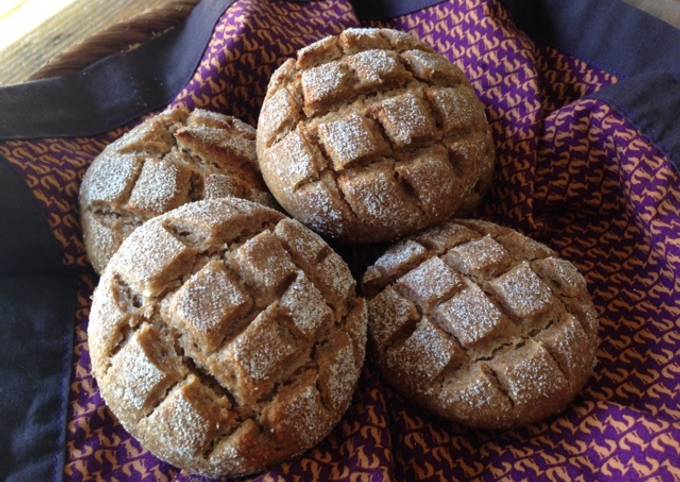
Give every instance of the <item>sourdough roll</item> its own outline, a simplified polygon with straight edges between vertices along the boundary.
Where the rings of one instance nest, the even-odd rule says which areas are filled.
[[[236,476],[257,472],[312,447],[328,434],[348,407],[363,364],[366,339],[366,305],[355,293],[355,283],[345,263],[321,238],[301,224],[259,204],[235,198],[193,202],[147,221],[127,238],[108,264],[94,293],[88,332],[92,369],[103,399],[124,427],[156,456],[188,471],[213,477]]]
[[[388,29],[348,29],[339,35],[328,37],[298,51],[296,59],[288,59],[271,77],[258,122],[257,145],[258,160],[265,181],[278,202],[294,217],[323,235],[353,243],[391,240],[446,219],[455,213],[474,207],[489,186],[493,172],[494,154],[491,132],[482,106],[462,71],[422,42],[405,33]]]
[[[597,317],[583,277],[571,263],[559,257],[549,248],[510,229],[483,221],[455,220],[417,234],[394,245],[367,270],[363,279],[363,292],[368,295],[369,335],[376,361],[386,381],[406,397],[445,418],[473,427],[499,429],[536,422],[561,411],[579,392],[592,372],[598,344]]]
[[[81,223],[87,254],[96,272],[101,273],[113,254],[128,235],[146,220],[191,201],[228,196],[235,196],[267,204],[274,203],[260,176],[255,153],[255,129],[233,117],[199,109],[190,113],[182,109],[175,109],[149,118],[106,148],[92,163],[85,174],[80,190],[80,207]]]

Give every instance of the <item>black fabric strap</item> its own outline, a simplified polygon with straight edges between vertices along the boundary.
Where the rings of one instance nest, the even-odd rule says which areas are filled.
[[[4,231],[0,235],[0,273],[4,274],[51,273],[63,272],[64,268],[61,258],[62,254],[48,225],[45,209],[40,205],[14,167],[5,159],[0,156],[0,225]]]
[[[62,480],[70,379],[72,368],[73,340],[77,283],[77,274],[65,271],[62,261],[62,253],[47,223],[47,215],[16,170],[7,160],[0,157],[0,225],[4,227],[0,239],[0,339],[0,410],[3,420],[0,436],[0,480],[25,481]]]
[[[0,337],[0,410],[3,420],[0,436],[0,480],[15,481],[46,481],[63,479],[66,429],[72,361],[77,278],[71,275],[0,274],[0,325],[4,334]]]

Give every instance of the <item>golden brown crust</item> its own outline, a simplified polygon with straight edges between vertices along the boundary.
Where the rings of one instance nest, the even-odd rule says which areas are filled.
[[[362,291],[368,295],[369,333],[376,360],[387,382],[409,398],[443,417],[474,427],[497,429],[532,423],[559,412],[576,396],[591,374],[598,342],[596,315],[583,277],[571,263],[560,258],[549,248],[508,228],[482,221],[454,220],[417,234],[393,246],[365,272]]]
[[[355,295],[355,283],[345,263],[321,238],[297,222],[261,205],[235,198],[193,202],[147,221],[126,239],[105,270],[94,294],[88,333],[93,372],[106,403],[128,431],[157,456],[187,470],[211,476],[235,476],[255,472],[316,445],[332,428],[347,408],[362,367],[365,351],[367,318],[365,301]]]
[[[470,210],[478,203],[491,181],[494,159],[491,132],[482,106],[462,71],[417,39],[402,32],[386,29],[348,29],[339,35],[325,38],[299,51],[296,60],[288,60],[272,75],[258,122],[257,147],[258,159],[265,181],[278,202],[297,219],[322,234],[354,243],[390,240],[444,220],[460,209]]]
[[[94,160],[84,176],[80,191],[81,222],[87,254],[96,272],[101,273],[113,254],[128,235],[146,220],[191,201],[207,198],[234,196],[272,205],[273,201],[260,176],[255,153],[255,129],[233,117],[198,109],[190,113],[180,108],[151,117],[110,145]]]

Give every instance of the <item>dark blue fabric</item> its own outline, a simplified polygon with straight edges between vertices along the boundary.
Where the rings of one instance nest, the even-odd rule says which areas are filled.
[[[0,225],[3,231],[0,237],[0,376],[0,412],[3,421],[0,433],[0,480],[25,481],[61,480],[63,472],[69,387],[72,368],[73,336],[76,302],[77,274],[65,270],[61,259],[62,253],[47,223],[47,215],[16,170],[4,159],[0,157]]]
[[[502,0],[510,11],[517,26],[538,41],[580,58],[590,64],[621,77],[628,77],[645,72],[660,71],[672,73],[676,78],[680,78],[680,31],[657,18],[619,0]]]
[[[15,169],[8,161],[0,157],[0,222],[3,232],[0,236],[0,273],[4,274],[21,273],[51,273],[63,271],[62,254],[46,221],[46,214]]]
[[[680,83],[680,30],[620,0],[504,0],[517,25],[536,40],[579,58],[596,67],[616,75],[619,79],[618,84],[605,88],[591,97],[605,101],[622,114],[670,158],[675,168],[680,172]]]
[[[62,480],[63,474],[69,387],[72,368],[73,334],[77,280],[73,275],[0,274],[0,319],[3,335],[0,339],[0,411],[3,420],[0,432],[0,480],[17,481],[39,481]]]
[[[676,170],[680,173],[680,80],[667,72],[644,72],[602,90],[591,96],[606,102],[623,115],[657,146],[673,163]],[[680,55],[680,45],[677,53]]]

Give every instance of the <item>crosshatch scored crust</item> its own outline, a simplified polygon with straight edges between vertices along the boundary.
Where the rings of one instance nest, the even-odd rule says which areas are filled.
[[[235,198],[192,202],[146,222],[125,240],[107,267],[94,294],[88,332],[93,371],[103,398],[125,428],[155,455],[179,467],[209,476],[249,474],[315,446],[336,424],[349,405],[364,360],[366,337],[366,304],[355,293],[355,283],[345,263],[320,237],[299,223],[261,205]]]
[[[571,263],[558,257],[553,251],[513,230],[483,221],[455,220],[427,230],[394,245],[367,270],[363,278],[363,292],[368,296],[369,334],[376,360],[387,382],[407,397],[445,418],[475,427],[497,429],[532,423],[559,412],[576,396],[591,374],[598,342],[596,314],[583,277]]]
[[[255,153],[255,129],[233,117],[199,109],[190,113],[182,109],[176,109],[149,118],[106,148],[93,162],[84,177],[80,192],[81,223],[87,252],[95,271],[101,273],[115,251],[129,234],[146,220],[188,202],[206,198],[217,198],[230,195],[272,205],[273,201],[260,176]]]
[[[491,131],[482,106],[462,71],[421,41],[405,33],[388,29],[348,29],[338,36],[327,37],[299,51],[296,59],[289,59],[271,77],[258,122],[257,144],[258,160],[267,185],[281,205],[298,220],[324,235],[350,242],[367,242],[393,239],[444,220],[456,212],[467,212],[477,204],[491,182],[494,159]]]

